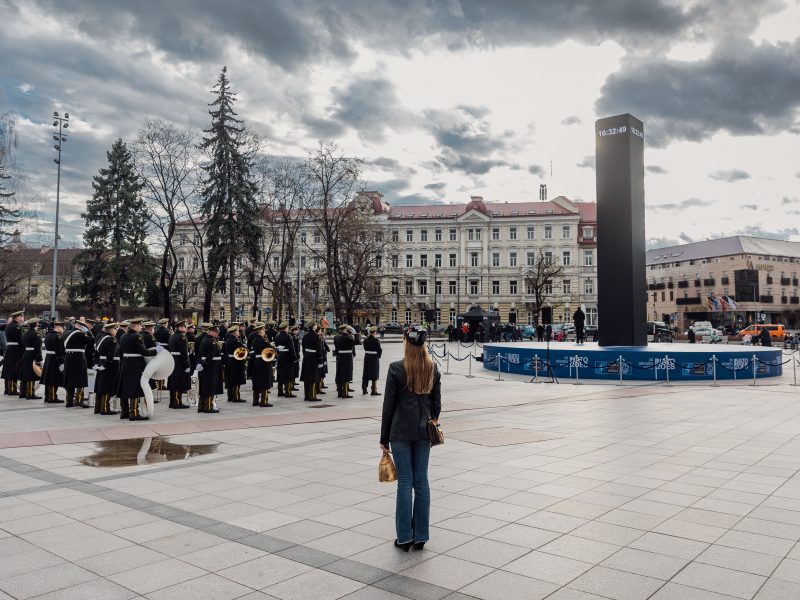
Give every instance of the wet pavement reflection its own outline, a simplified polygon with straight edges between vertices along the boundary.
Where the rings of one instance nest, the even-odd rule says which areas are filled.
[[[150,464],[155,464],[187,459],[216,452],[220,443],[200,444],[184,444],[170,442],[168,437],[146,437],[117,440],[111,440],[96,442],[95,454],[79,460],[82,464],[94,467],[119,467]]]

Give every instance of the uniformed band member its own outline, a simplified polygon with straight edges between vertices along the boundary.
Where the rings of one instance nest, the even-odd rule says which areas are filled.
[[[272,346],[267,339],[265,333],[265,329],[263,323],[259,323],[254,327],[252,349],[253,363],[252,372],[253,406],[268,407],[274,406],[269,402],[268,391],[271,386],[273,361],[268,362],[264,360],[262,353],[265,349]]]
[[[128,332],[129,325],[129,321],[121,321],[118,328],[116,333],[117,341],[120,342],[122,337]]]
[[[205,413],[220,413],[219,408],[215,407],[214,396],[222,393],[221,355],[220,346],[217,342],[218,334],[218,329],[216,325],[206,324],[208,330],[199,343],[197,370],[199,374],[199,391],[198,412]]]
[[[95,413],[103,415],[113,415],[118,413],[112,406],[112,398],[118,394],[119,382],[119,374],[121,358],[119,354],[119,343],[116,336],[120,323],[112,322],[105,322],[101,333],[96,342],[96,363],[94,367],[96,372],[95,385]]]
[[[333,352],[336,357],[336,381],[338,397],[343,398],[353,398],[349,393],[349,383],[353,377],[353,359],[356,354],[355,343],[351,328],[347,325],[342,324],[339,328],[340,333],[334,338],[334,350]]]
[[[275,338],[275,344],[277,352],[277,367],[278,397],[294,398],[297,395],[292,394],[294,369],[295,362],[297,358],[294,343],[291,336],[288,332],[288,323],[284,321],[280,323],[279,330]]]
[[[22,336],[21,340],[23,351],[19,373],[20,382],[21,382],[19,397],[26,399],[41,399],[41,397],[35,395],[34,390],[35,382],[39,380],[40,376],[36,375],[34,368],[34,363],[40,366],[42,362],[42,341],[38,330],[39,318],[33,318],[26,321],[28,328]]]
[[[22,334],[21,325],[24,320],[24,311],[21,310],[11,313],[10,320],[5,329],[6,341],[6,347],[3,364],[2,374],[5,384],[4,394],[9,395],[16,395],[20,392],[18,382],[20,378],[19,367],[19,363],[22,357],[24,350],[22,343]]]
[[[240,386],[246,384],[246,371],[247,359],[249,355],[247,351],[247,345],[239,337],[239,323],[232,323],[227,336],[224,349],[225,367],[224,374],[227,393],[227,400],[230,402],[246,402],[241,398],[240,391]],[[245,350],[244,359],[236,359],[235,354],[237,348],[241,348]]]
[[[45,387],[44,398],[44,403],[63,403],[63,400],[58,399],[58,388],[63,386],[64,356],[64,344],[62,336],[64,329],[64,323],[61,321],[54,321],[52,330],[47,335],[45,339],[45,351],[42,380]]]
[[[317,394],[317,388],[319,381],[319,372],[321,360],[320,351],[320,340],[319,336],[316,332],[316,323],[312,321],[308,323],[308,329],[301,340],[302,352],[302,366],[300,377],[304,385],[304,400],[307,402],[318,401]]]
[[[277,324],[275,320],[270,320],[265,324],[267,325],[266,332],[266,336],[269,342],[274,343],[275,338],[277,334],[276,326]]]
[[[140,401],[143,394],[140,382],[146,363],[143,357],[156,355],[161,350],[160,346],[146,349],[141,331],[143,319],[129,319],[129,331],[122,338],[120,342],[121,362],[119,388],[118,394],[121,405],[121,419],[127,418],[132,421],[149,419],[141,414],[140,409]]]
[[[191,387],[191,361],[189,353],[186,321],[178,321],[175,326],[176,331],[170,336],[167,346],[174,359],[174,366],[172,374],[168,377],[167,386],[170,396],[169,408],[176,409],[191,408],[182,402],[182,394],[189,391]]]
[[[85,389],[88,385],[88,370],[86,352],[87,348],[93,341],[86,323],[81,321],[76,321],[74,329],[65,335],[64,340],[65,357],[64,362],[64,386],[66,390],[66,408],[75,406],[83,408],[90,408],[85,398]]]
[[[300,367],[300,362],[302,354],[301,341],[299,335],[299,326],[295,325],[290,328],[290,333],[294,347],[296,356],[293,369],[293,374],[292,389],[298,389],[299,385]]]
[[[380,342],[377,337],[378,327],[372,326],[367,329],[367,335],[363,341],[364,357],[362,380],[362,393],[366,395],[368,382],[372,383],[370,395],[375,396],[381,395],[377,390],[377,380],[379,379],[380,365],[380,359],[382,355],[382,350]]]

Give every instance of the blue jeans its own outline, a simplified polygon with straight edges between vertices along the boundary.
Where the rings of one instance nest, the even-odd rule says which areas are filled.
[[[428,466],[430,451],[430,442],[426,439],[417,441],[391,441],[391,448],[397,471],[396,532],[398,543],[417,542],[427,542],[429,538],[430,506],[430,489],[428,479]],[[412,504],[412,487],[414,492],[414,498]]]

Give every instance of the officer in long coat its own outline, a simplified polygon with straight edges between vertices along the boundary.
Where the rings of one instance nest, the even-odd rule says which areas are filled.
[[[268,320],[266,324],[267,325],[266,332],[266,336],[268,341],[274,343],[275,338],[277,334],[276,326],[276,322],[273,320]]]
[[[157,321],[158,326],[155,330],[154,335],[155,341],[165,347],[168,346],[169,342],[171,338],[171,334],[168,327],[169,323],[169,318],[163,318]]]
[[[19,393],[19,363],[25,350],[22,344],[22,334],[21,325],[24,320],[24,311],[17,311],[10,314],[10,322],[5,326],[6,344],[2,372],[5,385],[4,393],[7,395],[15,395]]]
[[[367,335],[363,341],[364,359],[362,378],[362,393],[366,395],[368,382],[371,382],[371,390],[370,395],[375,396],[381,395],[377,390],[377,380],[379,379],[380,365],[380,359],[382,355],[382,350],[380,342],[376,335],[378,330],[376,326],[367,327]]]
[[[320,340],[319,336],[315,331],[316,323],[312,321],[307,324],[308,329],[301,340],[302,354],[302,365],[300,377],[304,385],[304,400],[308,402],[317,401],[317,388],[319,380],[320,348]]]
[[[240,339],[238,323],[232,324],[225,341],[224,354],[226,366],[224,371],[225,379],[225,385],[227,392],[227,400],[230,402],[246,402],[241,398],[240,391],[240,387],[246,383],[246,369],[248,353],[245,353],[245,359],[241,360],[235,358],[235,353],[238,348],[242,348],[247,351],[247,345]]]
[[[146,348],[141,332],[143,319],[129,319],[129,331],[122,338],[120,342],[121,362],[119,388],[118,394],[120,398],[122,419],[127,418],[132,421],[141,420],[146,420],[150,417],[143,416],[140,411],[140,401],[143,395],[140,380],[146,365],[145,356],[155,356],[161,349],[160,347]]]
[[[84,322],[76,321],[74,329],[66,334],[64,338],[65,357],[64,384],[66,391],[66,408],[73,407],[89,408],[88,402],[86,402],[84,389],[88,386],[88,369],[86,353],[87,346],[93,342],[88,327]]]
[[[299,385],[299,381],[302,352],[301,342],[299,334],[300,327],[295,325],[290,328],[290,333],[295,350],[296,358],[294,364],[293,373],[292,390],[297,389]]]
[[[337,387],[338,397],[343,398],[353,398],[349,393],[349,383],[353,377],[353,360],[356,354],[354,338],[348,325],[340,325],[339,329],[340,333],[334,338],[334,349],[333,353],[336,358],[336,374],[335,379]]]
[[[141,333],[146,348],[150,349],[156,347],[157,343],[155,337],[155,329],[156,323],[152,321],[145,321],[143,324],[143,329]],[[151,390],[160,390],[165,388],[159,386],[159,382],[153,379],[149,379],[149,383]],[[154,396],[154,403],[160,403],[160,394],[156,393]]]
[[[269,402],[268,391],[271,386],[273,362],[266,362],[262,357],[262,352],[271,345],[266,337],[263,323],[255,326],[253,332],[252,352],[253,362],[252,379],[253,399],[253,406],[268,407],[274,406]]]
[[[167,381],[167,386],[170,396],[169,408],[178,409],[191,408],[182,403],[182,394],[189,391],[191,387],[191,372],[192,368],[188,348],[188,342],[186,334],[187,329],[185,321],[178,321],[175,326],[176,331],[170,337],[167,346],[174,359],[174,368]]]
[[[41,378],[35,374],[33,366],[34,362],[41,364],[42,360],[42,341],[38,330],[39,318],[33,318],[26,321],[28,328],[23,334],[21,342],[23,350],[19,375],[21,383],[19,397],[27,399],[41,399],[41,397],[35,395],[34,390],[35,382]]]
[[[96,372],[95,385],[95,413],[106,415],[119,414],[112,406],[112,397],[117,396],[119,384],[119,371],[121,359],[119,352],[119,343],[116,336],[119,326],[118,322],[104,322],[102,333],[96,340],[95,352],[96,356],[96,363],[94,367]]]
[[[221,350],[218,341],[218,327],[209,323],[207,332],[199,343],[198,358],[198,364],[196,369],[199,373],[199,392],[198,413],[220,413],[219,408],[215,407],[214,397],[223,392],[221,361]]]
[[[62,335],[64,330],[64,323],[61,321],[54,321],[52,330],[47,335],[45,339],[45,353],[42,380],[45,387],[44,400],[45,403],[63,403],[64,401],[58,399],[58,388],[63,386],[64,356],[64,344]]]
[[[289,398],[293,398],[297,396],[292,394],[293,384],[294,366],[297,359],[294,343],[291,336],[288,332],[288,323],[284,321],[280,323],[279,329],[274,342],[277,352],[277,367],[278,397],[283,396]]]

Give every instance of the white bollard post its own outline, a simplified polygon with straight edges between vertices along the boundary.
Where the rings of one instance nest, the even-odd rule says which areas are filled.
[[[716,366],[717,364],[717,360],[716,355],[712,355],[712,364],[713,380],[712,387],[718,387],[717,378],[717,370]]]
[[[446,361],[446,370],[445,374],[447,375],[451,374],[450,371],[450,352],[447,352]]]
[[[794,383],[791,385],[796,386],[798,386],[797,379],[797,375],[796,366],[798,363],[798,359],[797,359],[793,357],[792,363],[793,367],[793,377]]]
[[[580,361],[578,355],[575,355],[575,373],[576,379],[574,385],[582,385],[579,378]]]
[[[664,361],[665,375],[666,381],[665,386],[667,387],[671,387],[671,384],[669,378],[669,359],[668,355],[665,355]]]
[[[473,377],[472,372],[472,357],[471,355],[467,357],[468,363],[468,373],[467,378],[471,378]]]
[[[753,381],[752,386],[756,386],[756,355],[752,355],[752,360],[751,364],[752,368],[752,375]]]
[[[538,375],[540,363],[539,358],[537,353],[534,358],[535,379],[537,380],[537,383],[541,383],[538,380]]]
[[[619,381],[618,385],[623,385],[623,375],[622,371],[623,367],[623,359],[622,355],[619,355],[618,360],[618,367]]]
[[[496,356],[497,360],[497,372],[498,374],[497,381],[501,381],[501,365],[502,361],[500,353],[498,352]]]

